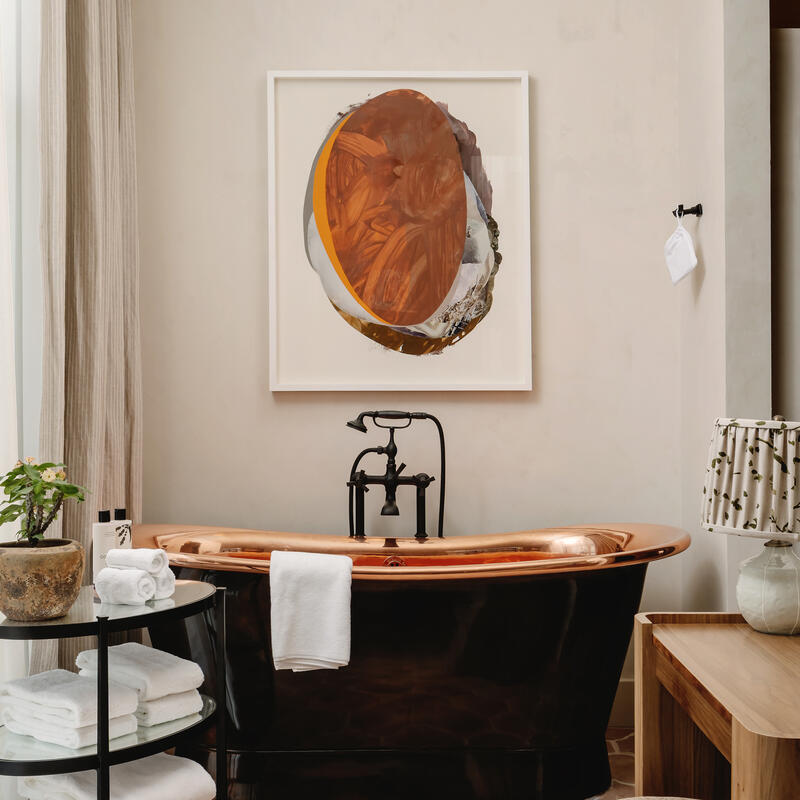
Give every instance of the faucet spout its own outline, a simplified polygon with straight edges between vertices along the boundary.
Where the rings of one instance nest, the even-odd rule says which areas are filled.
[[[399,516],[399,509],[395,499],[387,499],[384,504],[381,510],[381,516]]]

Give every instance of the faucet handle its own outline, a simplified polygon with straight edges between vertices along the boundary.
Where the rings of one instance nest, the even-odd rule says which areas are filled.
[[[403,461],[396,470],[395,475],[399,475],[405,468],[407,466]]]
[[[366,493],[370,489],[366,484],[366,474],[364,470],[360,470],[352,474],[350,480],[347,482],[347,486],[352,488],[359,489]]]
[[[427,488],[432,482],[436,480],[434,476],[431,476],[426,473],[417,473],[414,478],[418,487]]]

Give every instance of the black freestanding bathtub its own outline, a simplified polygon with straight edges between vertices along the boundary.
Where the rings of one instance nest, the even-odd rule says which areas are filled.
[[[143,525],[135,529],[135,545],[164,547],[179,576],[227,586],[229,731],[231,798],[325,798],[329,800],[388,800],[392,798],[483,800],[576,800],[602,793],[611,783],[604,736],[639,603],[648,562],[680,552],[689,545],[689,536],[679,529],[647,525],[588,526],[485,536],[425,540],[363,539],[213,528]],[[299,673],[273,671],[270,646],[269,553],[274,549],[346,553],[353,558],[351,665],[340,670]],[[196,618],[151,630],[153,645],[198,661],[213,684],[213,620]],[[213,767],[212,749],[202,746],[189,754]]]

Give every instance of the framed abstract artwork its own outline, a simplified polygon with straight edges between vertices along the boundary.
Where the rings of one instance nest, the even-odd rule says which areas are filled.
[[[528,76],[525,72],[316,72],[278,71],[268,75],[269,344],[270,386],[272,391],[358,390],[530,390],[532,385],[529,125]]]

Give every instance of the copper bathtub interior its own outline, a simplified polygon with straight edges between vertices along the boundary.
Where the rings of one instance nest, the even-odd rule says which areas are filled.
[[[175,525],[141,525],[134,530],[135,545],[163,547],[179,577],[202,580],[226,587],[230,768],[234,798],[252,800],[279,796],[317,797],[339,800],[459,798],[469,800],[578,800],[602,793],[611,782],[604,736],[649,563],[685,550],[690,537],[679,529],[650,525],[611,524],[427,540],[363,538]],[[269,554],[277,549],[346,554],[353,559],[351,660],[348,668],[293,674],[273,670],[270,637]],[[155,645],[200,662],[212,688],[214,680],[213,619],[183,621],[149,631]],[[209,743],[186,754],[214,767]]]
[[[296,550],[350,555],[354,564],[353,579],[386,580],[409,580],[456,579],[607,568],[620,564],[644,563],[680,552],[688,546],[688,536],[678,529],[646,524],[581,526],[476,536],[417,539],[333,536],[195,526],[143,525],[136,527],[137,546],[156,546],[168,551],[172,566],[267,573],[271,550]]]

